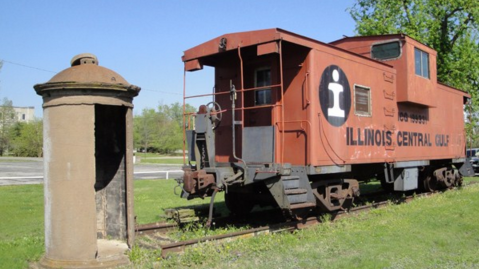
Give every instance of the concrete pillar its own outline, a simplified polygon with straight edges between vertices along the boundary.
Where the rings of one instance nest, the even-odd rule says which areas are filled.
[[[74,57],[71,62],[72,66],[57,74],[47,83],[34,85],[36,92],[43,97],[44,119],[44,156],[45,240],[46,253],[38,266],[46,268],[102,268],[125,264],[129,262],[124,252],[133,245],[134,235],[133,187],[132,99],[141,91],[139,87],[131,85],[118,74],[106,68],[99,66],[97,58],[90,54],[81,54]]]

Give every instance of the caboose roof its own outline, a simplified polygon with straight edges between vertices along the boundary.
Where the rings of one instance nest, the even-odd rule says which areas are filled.
[[[314,39],[303,36],[278,28],[232,33],[222,35],[185,51],[182,57],[183,62],[185,62],[220,53],[220,52],[236,50],[240,47],[245,47],[267,43],[274,41],[281,40],[306,47],[313,48],[320,46],[326,46],[350,54],[390,67],[388,64],[365,57],[343,49]],[[218,49],[222,38],[227,39],[226,48],[222,50]]]
[[[345,37],[331,42],[328,44],[334,45],[345,42],[353,40],[359,40],[357,41],[368,40],[382,40],[397,39],[404,40],[409,39],[419,43],[424,46],[436,52],[433,48],[403,33],[398,33],[396,34],[372,35],[363,36]]]

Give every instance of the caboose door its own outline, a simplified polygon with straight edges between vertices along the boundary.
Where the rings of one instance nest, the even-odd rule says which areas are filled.
[[[245,80],[245,86],[251,89],[250,91],[245,91],[244,129],[242,136],[242,147],[243,157],[246,162],[253,163],[274,163],[275,129],[273,123],[273,118],[274,104],[276,99],[276,95],[272,86],[277,77],[272,71],[275,66],[271,64],[271,59],[269,56],[267,62],[256,62],[245,69],[245,74],[250,78]]]
[[[270,66],[261,66],[259,67],[251,67],[244,71],[254,80],[252,82],[247,80],[244,82],[251,85],[254,90],[245,92],[245,121],[244,123],[245,127],[256,126],[272,126],[272,93],[270,88],[272,79]]]

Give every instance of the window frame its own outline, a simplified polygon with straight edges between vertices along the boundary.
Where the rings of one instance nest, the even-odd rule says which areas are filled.
[[[255,68],[254,71],[254,88],[270,86],[272,85],[272,70],[270,66],[262,66],[264,67]],[[272,96],[271,87],[267,88],[261,89],[254,91],[254,105],[257,106],[269,105],[272,104]],[[269,71],[269,75],[270,79],[269,81],[269,85],[258,86],[258,73],[263,71]],[[258,103],[258,99],[257,97],[259,92],[264,92],[265,95],[263,103]],[[267,102],[268,100],[267,96],[269,93],[269,102]]]
[[[403,53],[402,43],[400,39],[389,39],[391,40],[387,40],[379,42],[374,43],[371,45],[370,52],[371,58],[380,61],[387,61],[400,59]],[[383,45],[389,43],[393,43],[396,42],[399,44],[399,54],[397,57],[389,58],[378,58],[373,56],[373,48],[374,46]]]
[[[372,100],[371,87],[366,86],[358,84],[354,84],[354,111],[355,115],[363,117],[372,117]],[[367,106],[368,108],[368,112],[360,111],[358,111],[357,106],[357,97],[356,93],[358,88],[360,88],[364,90],[367,90],[367,98],[368,102]]]
[[[414,56],[415,74],[418,76],[428,79],[430,79],[430,66],[429,53],[425,52],[425,51],[420,49],[416,47],[414,47]],[[418,52],[420,56],[419,55],[420,64],[419,62],[420,67],[418,71],[417,58]],[[424,67],[427,67],[427,76],[424,75]],[[425,65],[424,63],[424,57],[425,55],[427,60],[426,63]],[[419,70],[419,74],[418,72]]]

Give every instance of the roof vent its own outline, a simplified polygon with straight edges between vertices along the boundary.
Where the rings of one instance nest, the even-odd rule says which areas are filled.
[[[71,61],[71,66],[74,66],[86,64],[93,64],[98,65],[98,61],[97,57],[93,54],[89,53],[81,53],[83,54],[79,54],[73,57]]]

